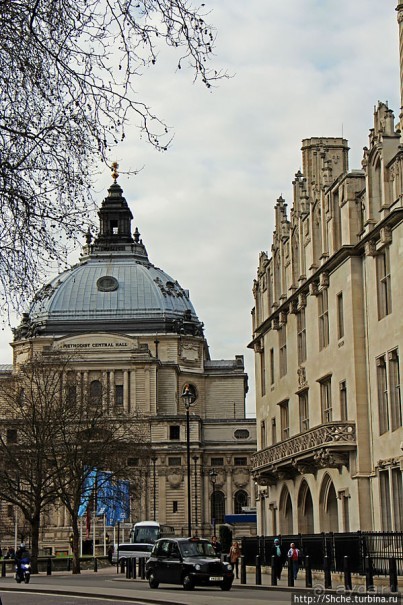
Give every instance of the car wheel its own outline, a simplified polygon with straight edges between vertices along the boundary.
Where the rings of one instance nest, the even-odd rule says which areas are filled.
[[[183,578],[182,583],[184,589],[187,590],[193,590],[194,588],[194,584],[193,580],[190,575],[186,574]]]
[[[150,588],[155,589],[156,589],[159,587],[159,583],[152,572],[151,572],[148,579]]]
[[[230,590],[232,586],[232,582],[223,581],[220,586],[221,590],[225,591],[229,591]]]

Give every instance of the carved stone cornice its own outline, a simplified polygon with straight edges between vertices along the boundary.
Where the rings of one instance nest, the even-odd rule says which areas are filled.
[[[267,474],[265,473],[264,475],[256,474],[253,475],[253,478],[259,487],[265,487],[273,485],[275,485],[277,481],[277,477],[272,474]]]
[[[255,475],[264,476],[269,473],[275,478],[276,471],[288,468],[298,470],[298,464],[307,464],[316,468],[337,467],[348,462],[348,452],[356,450],[356,431],[354,422],[331,422],[318,426],[258,452],[252,456],[251,463]]]
[[[318,469],[317,468],[314,464],[309,462],[303,461],[293,460],[292,463],[293,466],[299,474],[303,475],[310,474],[316,475]]]
[[[319,468],[336,468],[340,469],[343,465],[347,467],[348,461],[348,453],[342,452],[335,452],[328,448],[323,448],[315,453],[314,459],[316,463]]]

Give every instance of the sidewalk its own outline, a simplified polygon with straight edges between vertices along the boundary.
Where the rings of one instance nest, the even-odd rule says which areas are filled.
[[[277,586],[271,586],[271,567],[263,567],[261,575],[261,586],[265,588],[276,589],[281,589],[290,591],[303,589],[304,590],[312,590],[316,588],[321,591],[324,590],[324,573],[319,571],[312,571],[312,588],[306,588],[305,572],[304,568],[300,568],[297,580],[294,580],[294,587],[288,586],[288,568],[283,569],[281,580],[277,582]],[[389,576],[376,576],[374,579],[374,592],[388,594],[390,591],[389,580]],[[345,592],[344,578],[344,574],[332,572],[332,587],[325,590]],[[357,574],[352,574],[352,590],[356,592],[366,592],[366,578]],[[259,588],[256,584],[256,575],[255,568],[247,566],[246,586]],[[393,594],[403,594],[403,577],[399,576],[398,581],[398,587],[399,593],[390,593]],[[242,585],[239,579],[234,579],[234,585]]]

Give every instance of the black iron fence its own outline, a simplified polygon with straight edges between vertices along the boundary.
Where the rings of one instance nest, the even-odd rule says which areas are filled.
[[[302,563],[305,556],[309,555],[313,570],[322,570],[325,555],[327,556],[333,571],[343,572],[344,557],[349,556],[352,573],[365,574],[365,560],[370,561],[374,575],[387,575],[389,571],[389,558],[396,559],[398,575],[403,575],[403,532],[355,532],[353,533],[334,533],[283,535],[269,537],[263,536],[242,538],[242,551],[247,565],[254,565],[256,556],[259,555],[263,565],[270,565],[271,555],[274,540],[277,536],[286,555],[291,542],[295,543],[302,553]]]

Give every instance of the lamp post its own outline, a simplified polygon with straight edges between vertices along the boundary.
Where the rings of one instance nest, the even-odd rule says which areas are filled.
[[[151,459],[153,463],[153,520],[156,521],[156,465],[157,457],[154,455]]]
[[[195,404],[196,398],[195,393],[191,391],[190,385],[185,385],[183,392],[181,396],[186,410],[186,436],[187,458],[187,493],[188,529],[188,534],[190,538],[192,534],[191,504],[191,474],[190,451],[190,427],[189,410],[191,406]]]
[[[197,466],[198,456],[194,454],[193,458],[194,464],[194,488],[195,508],[195,522],[196,534],[197,536],[198,515],[198,505],[197,484]]]
[[[216,527],[216,505],[215,490],[215,486],[217,478],[218,473],[217,473],[216,469],[212,468],[209,473],[210,478],[212,485],[212,519],[213,531],[213,535],[215,535]]]

